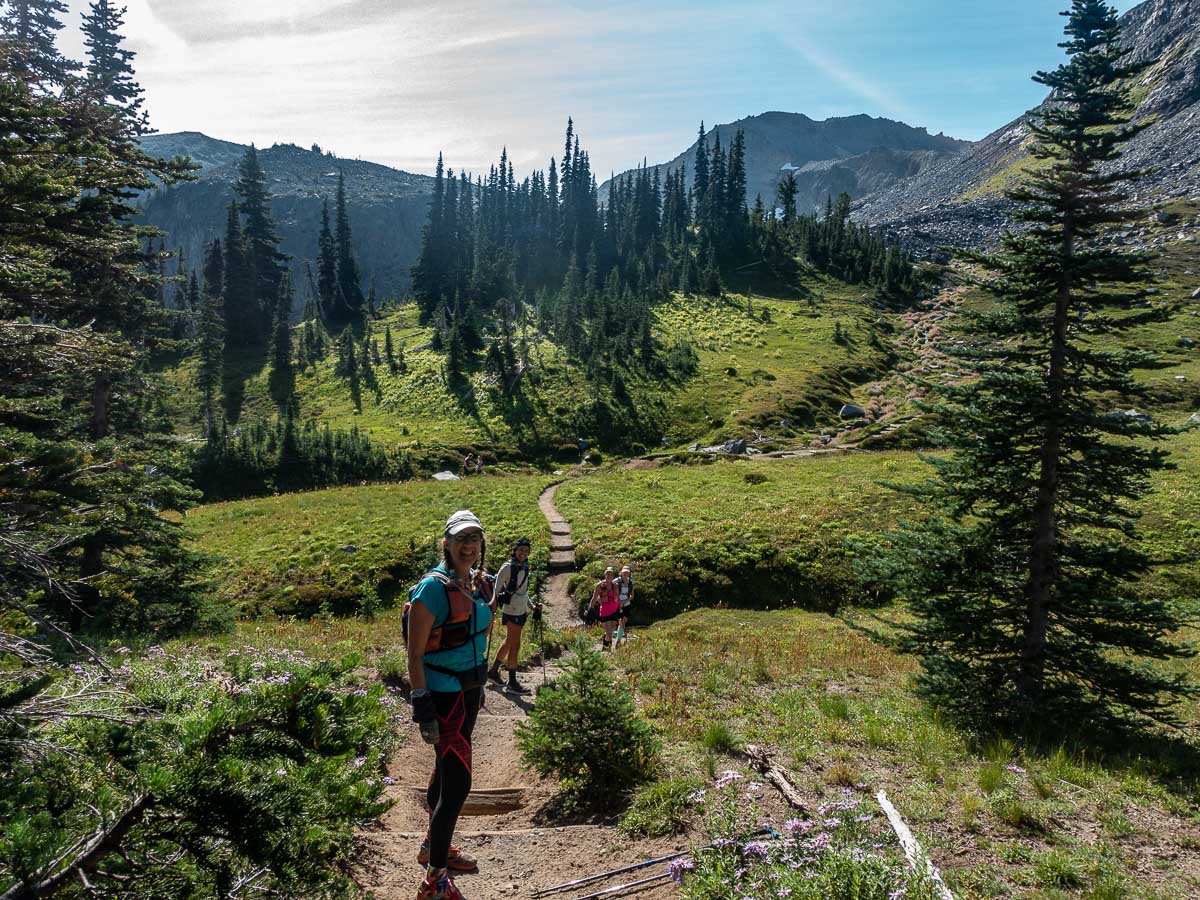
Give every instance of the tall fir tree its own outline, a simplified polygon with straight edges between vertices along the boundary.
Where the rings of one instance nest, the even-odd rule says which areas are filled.
[[[1173,703],[1198,692],[1181,672],[1144,663],[1193,655],[1174,637],[1185,621],[1182,604],[1143,583],[1154,564],[1138,537],[1136,501],[1149,491],[1152,474],[1169,466],[1166,454],[1151,443],[1170,429],[1111,411],[1113,402],[1145,395],[1133,372],[1154,362],[1144,351],[1112,348],[1112,338],[1169,313],[1169,307],[1139,309],[1151,278],[1147,254],[1108,247],[1098,240],[1105,231],[1144,214],[1127,208],[1128,188],[1143,173],[1118,168],[1122,145],[1142,127],[1129,124],[1133,106],[1127,86],[1140,67],[1123,64],[1116,13],[1099,0],[1074,0],[1068,15],[1065,64],[1034,79],[1053,90],[1055,100],[1033,119],[1031,154],[1043,163],[1010,194],[1029,230],[1005,234],[998,254],[964,254],[994,276],[981,284],[995,299],[995,308],[972,316],[967,356],[979,377],[964,386],[941,387],[941,416],[953,454],[932,460],[937,478],[912,490],[932,507],[932,517],[893,536],[893,552],[877,570],[912,604],[917,616],[903,644],[922,658],[921,688],[940,705],[979,728],[1061,728],[1070,721],[1139,723],[1177,720]]]
[[[223,258],[220,241],[215,239],[207,248],[204,269],[204,286],[197,326],[197,392],[200,397],[200,414],[206,437],[211,437],[215,432],[221,406],[221,391],[224,368],[225,324],[223,289]]]
[[[67,84],[73,73],[79,69],[79,64],[62,56],[57,45],[57,36],[63,24],[59,17],[68,13],[68,5],[60,0],[7,0],[4,11],[0,15],[0,52],[7,70],[18,80],[37,93],[50,94]]]
[[[364,317],[366,304],[361,285],[361,279],[352,244],[352,234],[346,196],[344,174],[339,171],[335,213],[335,231],[337,270],[337,283],[340,301],[344,308],[345,323],[359,321]]]
[[[108,0],[93,0],[83,19],[82,30],[87,51],[86,80],[88,89],[95,92],[100,102],[116,108],[129,122],[131,131],[137,135],[145,134],[149,126],[148,114],[143,108],[143,90],[135,79],[133,65],[135,53],[123,45],[121,30],[124,24],[125,9],[116,7]]]
[[[700,124],[694,161],[693,200],[693,208],[698,213],[703,207],[709,186],[709,157],[705,128],[702,120]]]
[[[322,315],[332,326],[347,321],[348,315],[338,290],[337,277],[337,257],[336,244],[330,224],[328,201],[324,200],[322,204],[322,210],[318,241],[317,280],[317,294]]]
[[[289,275],[285,272],[280,282],[280,295],[273,307],[276,313],[273,326],[271,366],[269,376],[269,388],[271,396],[282,415],[291,407],[295,392],[295,378],[291,330],[289,318],[289,314],[293,301],[293,297]]]
[[[251,144],[239,164],[237,181],[234,187],[238,200],[238,210],[245,220],[242,229],[242,236],[246,266],[249,309],[256,314],[255,327],[247,343],[264,344],[275,319],[275,305],[280,297],[280,282],[285,269],[287,257],[279,251],[279,239],[270,205],[271,198],[255,146]]]
[[[258,345],[261,325],[260,312],[253,292],[252,275],[242,229],[240,212],[237,201],[233,199],[228,206],[222,256],[223,307],[225,316],[227,341],[230,345],[243,347]]]

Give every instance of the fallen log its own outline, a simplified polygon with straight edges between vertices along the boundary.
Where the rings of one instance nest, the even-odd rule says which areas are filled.
[[[767,750],[759,745],[749,744],[744,748],[744,755],[766,779],[776,787],[789,805],[795,809],[803,811],[806,807],[803,799],[798,791],[792,783],[785,770],[773,760]]]
[[[933,884],[935,891],[942,900],[954,900],[954,896],[945,884],[937,869],[921,847],[883,790],[876,795],[878,801],[888,819],[900,842],[910,866],[914,871],[924,874]]]
[[[471,790],[459,815],[466,816],[476,816],[497,815],[521,809],[525,804],[525,787],[510,787],[506,788],[488,788]],[[425,788],[414,787],[409,789],[427,809]]]

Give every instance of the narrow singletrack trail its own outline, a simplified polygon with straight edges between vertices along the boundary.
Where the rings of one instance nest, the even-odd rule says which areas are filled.
[[[577,609],[568,592],[570,576],[575,570],[575,550],[570,524],[560,514],[554,504],[554,497],[561,482],[548,486],[538,498],[539,509],[548,521],[551,535],[551,549],[548,578],[542,592],[547,620],[552,626],[562,629],[582,625]]]
[[[614,822],[565,821],[552,807],[558,785],[523,770],[515,739],[516,726],[532,709],[538,689],[558,676],[562,659],[520,673],[521,681],[532,690],[527,697],[513,697],[490,683],[474,733],[472,790],[458,823],[454,842],[478,857],[479,871],[454,876],[466,900],[527,900],[539,889],[688,848],[687,838],[632,839],[618,832]],[[359,883],[379,900],[412,900],[422,872],[415,859],[429,818],[423,797],[433,765],[433,749],[422,741],[414,725],[405,727],[404,743],[387,764],[394,783],[386,789],[394,804],[378,825],[360,833],[363,850],[355,873]],[[559,629],[582,625],[567,589],[576,564],[570,526],[554,507],[555,483],[541,494],[538,503],[551,528],[550,572],[542,593],[547,621]],[[566,900],[663,871],[660,865],[551,896]],[[676,895],[673,884],[660,882],[638,892],[619,894],[639,900],[663,900]]]

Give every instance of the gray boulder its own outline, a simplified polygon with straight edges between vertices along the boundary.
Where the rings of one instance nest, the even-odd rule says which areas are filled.
[[[857,405],[848,403],[842,406],[839,412],[839,417],[844,420],[852,420],[864,418],[866,415],[866,410]]]
[[[733,454],[745,454],[747,451],[747,442],[743,439],[735,439],[724,442],[723,448],[725,452]]]
[[[1195,289],[1191,295],[1191,299],[1200,299],[1200,288]]]
[[[1153,421],[1151,416],[1136,409],[1131,409],[1127,410],[1116,410],[1107,414],[1109,418],[1126,420],[1144,423],[1150,423]]]

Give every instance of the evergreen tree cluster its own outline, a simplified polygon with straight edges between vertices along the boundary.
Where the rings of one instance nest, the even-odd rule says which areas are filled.
[[[149,157],[137,145],[147,120],[120,31],[123,13],[105,0],[93,0],[83,20],[86,66],[62,58],[57,38],[67,6],[58,0],[6,0],[0,4],[0,894],[12,898],[71,894],[131,897],[236,896],[249,886],[292,896],[343,895],[350,880],[336,868],[352,846],[352,823],[379,812],[381,787],[370,770],[349,765],[357,753],[380,759],[388,737],[387,717],[378,697],[344,684],[350,668],[274,660],[259,670],[249,659],[232,671],[152,650],[141,660],[124,650],[120,668],[89,649],[85,634],[147,643],[176,632],[226,625],[231,613],[206,600],[205,561],[187,549],[180,520],[197,495],[181,481],[188,464],[160,408],[165,388],[149,374],[151,353],[171,341],[160,234],[135,224],[135,194],[189,176],[189,164]],[[184,299],[205,311],[197,326],[209,392],[216,391],[222,339],[229,332],[215,260],[205,280],[186,278]],[[241,275],[264,298],[275,258],[249,242]]]
[[[851,198],[844,192],[827,202],[824,216],[792,214],[790,223],[785,228],[783,246],[791,249],[818,270],[851,284],[866,284],[877,288],[886,300],[912,299],[920,292],[920,279],[909,255],[899,247],[887,241],[880,231],[849,221]]]
[[[601,207],[588,156],[569,121],[561,165],[553,158],[546,172],[538,171],[518,183],[506,151],[485,179],[447,170],[439,156],[429,220],[423,232],[421,253],[413,271],[413,287],[423,322],[435,324],[438,346],[446,350],[450,375],[461,375],[481,350],[500,376],[511,377],[526,364],[531,328],[550,334],[575,358],[609,368],[616,364],[632,366],[648,362],[644,349],[652,351],[650,307],[665,297],[673,285],[671,260],[665,250],[662,228],[663,185],[645,169],[616,183],[609,203]]]
[[[208,501],[238,499],[275,493],[374,481],[399,480],[414,477],[414,467],[408,454],[403,451],[386,452],[356,428],[337,431],[310,418],[301,425],[289,414],[272,424],[256,423],[231,430],[221,423],[193,456],[191,473],[192,481]]]

